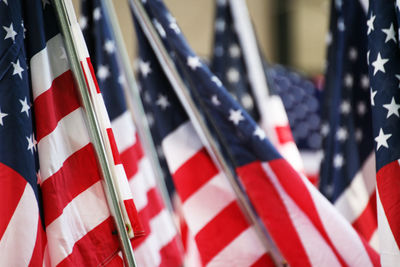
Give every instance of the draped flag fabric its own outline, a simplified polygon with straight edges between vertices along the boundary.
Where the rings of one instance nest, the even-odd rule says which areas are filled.
[[[292,165],[297,171],[304,171],[302,161],[299,152],[293,139],[286,112],[282,102],[279,96],[274,90],[274,85],[269,81],[269,88],[263,88],[265,91],[269,89],[269,96],[262,100],[255,98],[254,88],[254,82],[251,81],[252,76],[248,73],[252,71],[246,64],[245,56],[246,56],[240,37],[242,33],[235,24],[240,23],[236,17],[232,13],[229,1],[217,1],[217,6],[215,24],[215,32],[214,55],[211,68],[216,75],[237,100],[253,117],[258,122],[277,148]],[[258,55],[257,51],[251,51],[255,53]]]
[[[321,167],[321,173],[320,190],[334,205],[340,212],[367,241],[377,249],[378,245],[376,200],[375,185],[375,157],[373,149],[372,124],[367,58],[367,44],[366,7],[358,0],[351,0],[343,2],[332,1],[331,13],[330,30],[328,37],[328,63],[326,75],[326,85],[324,91],[324,122],[321,130],[324,137],[324,149],[325,155]]]
[[[121,161],[127,174],[131,190],[134,196],[139,218],[146,232],[146,236],[133,242],[134,253],[138,266],[166,266],[170,267],[182,265],[182,257],[178,234],[171,216],[162,200],[151,165],[143,150],[130,112],[127,107],[123,89],[124,80],[118,64],[116,46],[104,13],[104,8],[98,0],[86,0],[82,2],[80,22],[99,84],[111,122],[112,128],[115,135],[116,143],[121,156]]]
[[[174,60],[188,84],[199,106],[211,115],[208,119],[212,119],[213,131],[226,146],[225,153],[230,155],[240,180],[261,220],[273,238],[283,256],[291,266],[379,266],[378,255],[354,230],[351,226],[336,210],[305,178],[300,175],[279,155],[254,121],[229,95],[219,79],[215,77],[193,52],[187,44],[175,20],[167,10],[161,1],[147,0],[145,6],[161,37],[169,48]],[[169,164],[176,180],[189,178],[179,176],[191,162],[193,151],[199,151],[203,146],[194,141],[195,132],[188,122],[182,124],[175,115],[168,120],[159,120],[164,125],[178,124],[178,130],[167,136],[163,141],[163,147]],[[158,104],[159,112],[169,113],[177,106],[176,99],[171,98],[171,93],[166,94],[167,87],[164,82],[158,92],[153,92],[151,96]],[[181,189],[177,182],[177,191],[182,190],[182,197],[190,197],[183,200],[184,205],[192,200],[194,188],[186,183]],[[146,81],[149,83],[161,81],[153,75],[161,70],[149,61],[151,68]],[[208,236],[208,245],[215,245],[222,232],[215,231],[213,236]],[[205,221],[204,212],[201,217],[197,214],[196,226]],[[203,176],[207,170],[203,164],[197,173]],[[212,199],[209,193],[202,204]],[[190,137],[183,137],[183,133],[190,131]],[[174,147],[174,153],[169,152],[170,147]],[[150,60],[141,55],[144,62]],[[178,144],[186,146],[178,149]],[[197,179],[197,184],[205,180]],[[216,200],[212,206],[217,207]],[[199,233],[195,239],[200,240]]]
[[[203,266],[274,266],[266,251],[257,236],[254,229],[248,222],[240,209],[234,192],[225,176],[215,166],[200,140],[177,98],[174,94],[153,52],[140,27],[136,27],[139,44],[139,75],[141,87],[141,92],[145,108],[149,118],[154,118],[151,128],[152,134],[161,147],[159,154],[165,157],[175,185],[176,191],[182,203],[182,211],[189,232],[194,238]],[[164,33],[157,21],[153,19],[159,30]]]
[[[49,1],[40,1],[4,1],[0,2],[3,41],[0,45],[7,45],[7,52],[1,56],[3,78],[2,82],[11,83],[1,87],[1,107],[2,121],[0,131],[7,129],[1,136],[1,150],[2,165],[8,172],[0,176],[7,182],[11,177],[16,182],[3,197],[9,196],[13,203],[10,207],[7,201],[3,202],[2,217],[8,220],[1,224],[7,229],[2,236],[0,253],[5,253],[0,260],[3,266],[24,266],[29,264],[30,260],[26,253],[28,247],[34,248],[32,256],[31,264],[37,266],[48,264],[52,266],[89,266],[113,264],[122,265],[121,258],[117,256],[120,249],[116,228],[107,203],[95,154],[78,95],[63,42],[53,8]],[[108,154],[111,160],[110,169],[114,172],[118,189],[118,197],[124,211],[124,219],[130,233],[139,236],[143,233],[138,221],[135,208],[129,188],[125,187],[127,180],[114,145],[115,143],[106,112],[100,112],[105,109],[99,90],[94,89],[95,80],[91,72],[90,60],[87,55],[81,58],[81,65],[84,70],[89,88],[94,88],[93,97],[99,99],[95,104]],[[43,210],[42,221],[46,229],[47,243],[45,248],[46,264],[39,263],[39,259],[43,254],[43,248],[38,237],[36,246],[32,237],[42,230],[42,225],[34,223],[40,219],[36,214],[38,201],[31,197],[41,198],[36,188],[36,179],[40,185]],[[33,160],[37,149],[40,170],[33,178],[32,174],[38,166]],[[20,188],[26,185],[20,181],[20,177],[24,177],[30,182],[25,194]],[[15,208],[13,217],[3,216],[3,212],[9,212]],[[85,43],[79,43],[81,53],[85,51]],[[30,157],[24,160],[27,155],[21,154],[21,158],[15,158],[20,153],[29,153]],[[28,201],[30,206],[29,212],[23,210]],[[10,86],[14,79],[18,80],[14,85]],[[31,219],[20,220],[29,215]],[[29,238],[22,239],[21,233]],[[23,246],[15,246],[19,241]],[[15,209],[19,197],[19,204]]]
[[[378,218],[379,246],[382,266],[398,266],[400,261],[400,182],[400,169],[399,165],[400,153],[400,144],[398,136],[400,135],[400,120],[399,115],[400,103],[399,78],[400,54],[398,29],[399,31],[400,6],[398,1],[370,1],[370,5],[366,23],[368,39],[368,54],[369,74],[371,82],[370,88],[373,124],[373,134],[375,142],[377,196]]]

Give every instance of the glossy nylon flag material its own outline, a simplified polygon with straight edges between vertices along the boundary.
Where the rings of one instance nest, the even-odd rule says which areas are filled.
[[[216,1],[217,5],[215,24],[215,33],[214,56],[211,68],[234,97],[253,117],[260,125],[277,148],[292,165],[297,171],[304,171],[302,161],[298,150],[293,138],[284,106],[278,94],[274,90],[271,81],[266,89],[260,86],[260,81],[251,81],[255,77],[249,73],[253,71],[246,60],[246,52],[244,48],[243,38],[247,38],[238,26],[240,22],[238,18],[234,16],[230,1]],[[266,91],[269,90],[269,94],[262,99],[255,98],[255,91],[261,88]],[[251,51],[257,59],[260,53],[256,51]],[[258,84],[258,89],[253,87]],[[264,59],[259,59],[262,63]],[[266,74],[264,80],[267,80]],[[264,75],[264,68],[262,72]]]
[[[30,80],[29,62],[27,58],[31,59],[31,51],[25,46],[34,37],[25,30],[24,23],[32,19],[30,15],[22,16],[27,7],[20,1],[0,1],[0,8],[0,151],[0,266],[41,266],[44,262],[44,250],[46,243],[43,221],[43,212],[38,177],[38,161],[37,148],[35,139],[33,111],[31,106],[32,100],[32,94]]]
[[[201,266],[274,266],[252,227],[247,221],[240,209],[235,195],[226,177],[215,166],[196,133],[183,108],[175,95],[156,58],[154,53],[139,26],[135,22],[139,44],[139,75],[141,87],[141,95],[144,103],[148,118],[154,118],[151,128],[152,135],[159,148],[159,155],[164,156],[173,179],[177,193],[182,203],[182,212],[189,232],[194,238],[201,260]],[[155,25],[159,25],[155,19]],[[162,32],[161,28],[157,28]]]
[[[219,80],[215,78],[207,68],[192,51],[179,31],[176,22],[167,10],[161,1],[148,1],[146,3],[147,9],[161,36],[173,54],[174,59],[184,75],[184,79],[192,85],[190,89],[198,102],[212,117],[214,130],[224,134],[219,136],[227,144],[225,148],[232,158],[238,175],[256,211],[280,250],[283,256],[291,266],[379,266],[378,255],[355,231],[351,226],[323,196],[303,177],[296,172],[278,153],[266,138],[264,133],[247,113],[231,98]]]
[[[33,154],[37,148],[39,158],[40,170],[36,175],[39,179],[43,209],[43,222],[46,228],[47,244],[45,248],[45,263],[54,266],[84,266],[105,265],[122,261],[116,255],[120,249],[116,229],[107,204],[94,151],[85,122],[83,108],[80,106],[78,92],[73,79],[62,38],[52,5],[47,1],[2,1],[0,5],[10,7],[9,14],[20,17],[23,13],[24,20],[23,27],[20,21],[14,21],[8,27],[4,38],[16,41],[8,51],[27,51],[26,55],[19,59],[11,58],[14,78],[29,81],[26,85],[23,107],[23,114],[30,118],[34,118],[36,132],[31,134],[27,144],[28,152]],[[20,255],[20,247],[9,252],[2,247],[0,251],[8,254],[0,259],[7,262],[3,266],[25,266],[30,262]],[[130,192],[124,191],[120,199],[124,201],[127,213],[132,217],[131,228],[138,236],[141,232],[134,214],[136,213]],[[87,80],[93,82],[90,71],[90,59],[85,57],[81,62],[85,69]],[[118,153],[113,153],[114,165],[110,167],[114,171],[123,170],[121,165],[117,163]],[[104,134],[109,134],[108,147],[112,147],[113,142],[111,128],[102,128]],[[36,221],[31,219],[19,226],[18,232],[27,232],[26,226]],[[12,87],[5,87],[6,95],[13,96]],[[117,182],[123,184],[125,174],[121,173]],[[104,122],[108,120],[107,114],[102,113]],[[35,248],[32,257],[41,251]],[[21,241],[14,235],[10,240]],[[33,214],[35,201],[31,200]],[[97,108],[101,108],[101,103],[97,103]],[[42,266],[34,261],[33,265]],[[3,120],[8,118],[13,116],[7,115]],[[23,146],[23,141],[17,141]]]
[[[326,75],[326,83],[324,91],[324,109],[322,130],[325,156],[321,166],[321,173],[320,190],[334,205],[340,212],[353,226],[374,248],[378,248],[377,218],[375,184],[375,157],[373,149],[372,125],[367,58],[367,43],[366,8],[360,0],[342,1],[331,1],[330,31],[328,37],[328,65]]]
[[[377,196],[378,218],[379,246],[382,266],[397,266],[400,261],[400,219],[399,215],[400,191],[400,174],[399,170],[400,144],[398,136],[400,135],[400,125],[399,110],[400,106],[399,75],[400,58],[398,29],[400,20],[399,1],[371,1],[367,18],[368,52],[369,75],[371,82],[371,98],[373,127],[373,134],[376,145],[375,149],[376,161]]]
[[[123,89],[126,85],[124,77],[120,71],[117,59],[116,45],[111,33],[109,24],[105,17],[104,8],[99,0],[86,0],[81,2],[82,14],[80,18],[80,23],[93,64],[94,68],[110,119],[117,146],[121,156],[121,161],[127,174],[131,191],[134,196],[139,218],[146,232],[145,236],[133,242],[135,258],[139,266],[166,266],[173,267],[182,265],[182,253],[180,249],[180,241],[171,216],[162,200],[151,165],[143,150],[130,112],[127,107]]]

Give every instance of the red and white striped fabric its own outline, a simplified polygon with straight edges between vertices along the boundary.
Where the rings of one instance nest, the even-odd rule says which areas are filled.
[[[266,162],[253,162],[238,168],[237,171],[256,210],[285,258],[291,266],[379,266],[379,258],[377,253],[361,238],[338,212],[317,190],[305,177],[301,177],[284,159],[279,158]]]
[[[115,135],[117,146],[121,156],[121,160],[127,174],[132,193],[135,197],[135,202],[138,212],[139,218],[145,230],[146,236],[134,241],[134,252],[136,260],[139,266],[145,266],[149,267],[156,266],[182,266],[182,250],[179,237],[171,215],[164,204],[157,186],[156,179],[148,159],[144,154],[143,150],[130,113],[127,111],[112,121],[112,128]]]
[[[376,184],[375,165],[375,156],[373,151],[356,174],[350,185],[345,190],[335,202],[334,205],[338,210],[353,226],[369,243],[374,248],[378,250],[379,248],[377,223],[376,218],[376,193],[375,188]]]
[[[83,266],[106,265],[116,259],[116,255],[120,249],[117,235],[113,233],[116,229],[107,204],[94,151],[84,117],[84,112],[79,102],[79,98],[65,53],[64,45],[61,34],[57,35],[47,41],[45,48],[32,57],[30,64],[35,109],[37,134],[41,181],[47,238],[47,249],[51,266]],[[138,223],[136,211],[125,173],[119,159],[108,118],[101,95],[95,85],[95,79],[90,66],[90,61],[85,54],[81,61],[94,102],[108,155],[111,169],[118,187],[120,200],[125,211],[125,222],[128,227],[130,234],[140,235],[142,231]],[[75,33],[80,30],[76,20]],[[81,42],[81,53],[86,45]]]
[[[201,259],[204,266],[273,266],[272,261],[257,236],[254,230],[246,220],[239,207],[234,193],[226,177],[217,170],[198,137],[191,123],[187,121],[163,139],[162,145],[166,160],[173,177],[177,192],[183,204],[183,213],[189,229],[194,236]]]

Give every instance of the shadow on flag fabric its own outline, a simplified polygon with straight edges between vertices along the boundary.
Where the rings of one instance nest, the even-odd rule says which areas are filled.
[[[400,169],[399,165],[400,151],[400,144],[398,136],[400,135],[400,120],[399,116],[400,102],[399,80],[400,76],[399,68],[400,64],[399,37],[398,33],[400,18],[399,10],[400,6],[398,1],[371,1],[367,18],[368,52],[369,75],[371,83],[370,93],[371,97],[373,129],[373,136],[375,141],[377,196],[378,218],[379,248],[382,266],[397,266],[400,261],[400,193]]]
[[[321,130],[324,137],[323,145],[325,154],[321,167],[321,173],[320,190],[334,205],[339,211],[353,226],[374,248],[378,247],[376,200],[375,185],[375,157],[373,148],[372,125],[367,58],[367,44],[366,7],[362,5],[362,1],[356,0],[349,1],[331,1],[330,31],[328,35],[328,53],[326,77],[326,83],[324,91],[323,116],[323,124]]]
[[[176,64],[183,74],[185,80],[191,85],[190,89],[197,102],[207,112],[212,115],[209,119],[213,120],[214,132],[224,133],[218,137],[226,144],[225,153],[231,156],[233,165],[246,192],[260,219],[271,235],[283,256],[291,266],[379,266],[378,255],[356,232],[352,227],[306,178],[300,175],[284,160],[267,139],[264,133],[253,120],[226,91],[222,84],[196,56],[186,42],[174,19],[167,10],[161,1],[147,0],[145,4],[148,13],[170,51]],[[183,145],[182,150],[202,146],[193,141],[194,132],[190,138],[178,138],[174,143],[175,151],[174,155],[178,155],[176,145]],[[216,231],[216,236],[209,236],[208,243],[215,244],[214,240],[220,235]],[[167,136],[163,144],[167,151],[169,145]],[[177,166],[175,162],[171,162],[171,167]],[[165,101],[158,101],[166,107]],[[168,102],[171,107],[177,104]],[[163,90],[168,88],[163,84]]]
[[[140,220],[147,235],[133,242],[135,258],[139,266],[160,266],[177,267],[182,265],[182,254],[180,240],[171,216],[162,199],[151,165],[142,148],[130,111],[128,110],[124,93],[125,80],[118,64],[116,45],[112,36],[110,27],[104,12],[104,8],[99,0],[86,0],[81,2],[81,12],[80,23],[92,61],[93,65],[111,122],[117,146],[121,156],[121,160],[127,175],[132,193],[135,197],[135,202]]]
[[[38,1],[4,1],[0,3],[3,45],[7,47],[6,53],[2,54],[2,82],[11,83],[1,87],[1,111],[2,115],[1,136],[1,161],[9,172],[11,167],[14,171],[2,176],[6,182],[13,175],[17,186],[0,188],[14,189],[2,196],[9,196],[14,193],[12,205],[2,210],[2,218],[7,218],[7,222],[3,224],[0,253],[7,253],[0,257],[1,266],[25,266],[30,263],[36,266],[91,266],[123,263],[117,255],[120,249],[116,228],[107,203],[94,150],[85,121],[83,108],[81,107],[63,42],[53,8],[49,1]],[[143,233],[138,221],[130,190],[119,191],[118,197],[126,211],[125,222],[131,231],[137,236]],[[110,127],[102,127],[102,132],[107,136],[106,143],[113,160],[110,168],[118,174],[115,182],[121,185],[128,183],[118,158],[118,153],[111,153],[114,142]],[[36,215],[37,209],[36,201],[33,197],[40,199],[40,194],[34,186],[37,180],[40,185],[43,210],[42,221],[46,229],[47,243],[44,248],[38,237],[34,248],[33,229],[39,233],[43,227],[35,223],[40,218]],[[89,83],[95,82],[90,70],[90,59],[86,57],[80,59]],[[32,173],[39,166],[33,162],[37,150],[40,169],[33,178]],[[19,181],[21,175],[30,182],[24,191],[20,191],[25,185]],[[106,114],[102,113],[102,126],[106,125],[108,118]],[[104,104],[97,102],[96,107],[104,110]],[[31,207],[28,212],[23,210],[28,202]],[[45,250],[45,263],[39,262],[42,257]],[[27,155],[21,154],[26,151],[31,157],[24,160]],[[21,241],[21,233],[25,233],[26,237]],[[16,166],[16,155],[21,155]],[[2,150],[8,148],[8,157]],[[86,44],[80,43],[80,48],[84,49]],[[101,97],[99,90],[94,97]],[[11,209],[16,209],[10,218]],[[30,214],[30,219],[21,219]],[[21,246],[14,246],[19,242],[23,242]],[[20,205],[14,205],[19,198]],[[26,250],[30,245],[34,250]],[[15,86],[8,86],[15,82]]]
[[[188,228],[188,234],[194,237],[195,242],[201,261],[198,266],[274,266],[270,258],[256,234],[255,230],[247,221],[239,206],[234,192],[224,174],[218,171],[197,135],[182,106],[175,95],[155,55],[137,22],[135,23],[139,44],[139,78],[141,86],[141,95],[148,118],[153,118],[151,126],[152,136],[160,147],[158,152],[166,161],[174,182],[175,188],[182,204],[181,208],[185,222]],[[155,26],[164,34],[160,24],[154,19]]]
[[[267,134],[270,139],[278,149],[297,171],[304,171],[302,161],[300,155],[293,138],[285,109],[279,96],[274,90],[273,85],[270,81],[266,81],[265,89],[260,80],[253,81],[254,76],[250,74],[253,70],[247,66],[252,63],[246,62],[246,52],[244,49],[243,38],[247,38],[235,24],[240,23],[233,13],[230,1],[216,1],[217,6],[216,10],[215,27],[214,56],[211,64],[211,68],[216,75],[222,82],[235,99],[249,112]],[[266,95],[263,99],[259,99],[255,98],[255,91],[261,89],[265,91]],[[258,51],[247,51],[254,53],[257,58],[261,55]],[[254,88],[256,83],[259,89]],[[261,62],[265,61],[261,58]]]

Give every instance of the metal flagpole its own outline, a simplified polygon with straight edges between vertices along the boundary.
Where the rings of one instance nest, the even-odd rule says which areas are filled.
[[[207,126],[202,115],[193,100],[188,89],[179,74],[173,62],[163,44],[147,14],[140,0],[129,0],[137,19],[156,55],[160,63],[174,90],[188,115],[202,142],[216,165],[220,171],[225,174],[235,193],[238,199],[239,206],[249,222],[253,225],[260,240],[268,252],[270,252],[276,266],[284,266],[285,262],[270,236],[267,229],[261,224],[257,217],[251,204],[243,192],[235,177],[237,177],[229,166],[222,154],[219,148]]]
[[[138,86],[135,78],[133,74],[133,70],[130,63],[129,56],[126,49],[118,21],[112,0],[101,0],[104,10],[105,16],[111,26],[111,31],[117,47],[117,51],[120,61],[120,66],[126,78],[126,85],[123,86],[126,98],[126,101],[137,126],[137,130],[144,147],[146,154],[149,158],[153,170],[156,177],[157,183],[168,209],[171,213],[173,212],[172,205],[168,193],[163,174],[154,145],[140,96]]]
[[[79,89],[81,100],[83,104],[88,124],[96,155],[100,168],[104,183],[109,207],[112,215],[116,223],[119,238],[121,243],[125,264],[130,267],[136,267],[136,263],[134,258],[133,251],[126,227],[120,205],[122,205],[118,199],[116,186],[113,181],[112,174],[110,169],[105,146],[100,129],[89,93],[89,89],[86,83],[85,76],[80,64],[79,50],[77,41],[74,37],[72,27],[78,25],[75,16],[71,0],[53,0],[58,20],[65,43],[67,55],[70,63],[74,78]]]

